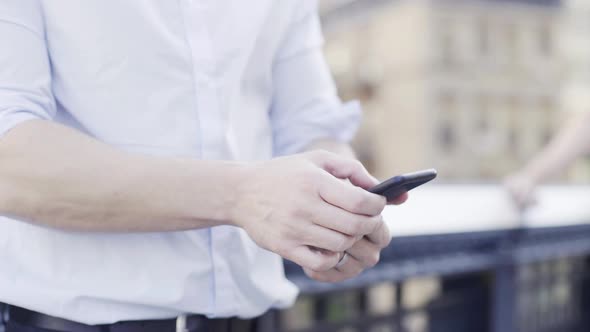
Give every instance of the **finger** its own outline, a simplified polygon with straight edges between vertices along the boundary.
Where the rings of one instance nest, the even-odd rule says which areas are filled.
[[[333,269],[332,270],[320,272],[309,269],[304,269],[305,274],[311,278],[317,281],[329,283],[334,283],[343,281],[354,276],[348,276],[341,272]]]
[[[326,152],[321,152],[317,154],[319,166],[334,176],[341,179],[349,179],[351,183],[364,189],[371,188],[379,183],[377,179],[370,175],[364,166],[357,160],[341,156],[337,154]]]
[[[362,272],[365,268],[362,262],[358,260],[354,257],[347,253],[346,252],[340,263],[332,270],[326,271],[329,272],[333,271],[339,272],[348,278],[356,276]]]
[[[380,252],[381,248],[375,244],[365,238],[357,242],[354,246],[347,250],[347,254],[360,263],[363,268],[370,268],[374,266],[379,262],[380,256]]]
[[[399,205],[405,203],[409,197],[408,193],[406,192],[394,198],[390,201],[389,200],[388,204]]]
[[[537,204],[538,202],[537,198],[536,197],[533,193],[531,193],[522,198],[522,202],[520,204],[520,208],[523,209],[527,209]]]
[[[337,231],[316,225],[308,227],[307,238],[305,239],[303,244],[334,252],[344,252],[355,244],[355,239],[353,236],[347,235]]]
[[[345,183],[330,175],[323,176],[318,184],[319,194],[326,202],[356,214],[372,216],[379,215],[385,207],[386,203],[386,199],[381,196],[373,194],[361,188]]]
[[[516,205],[518,209],[524,209],[534,204],[534,194],[535,182],[531,179],[526,176],[510,176],[504,180],[503,184],[509,194]]]
[[[319,207],[313,222],[317,225],[331,229],[347,235],[353,236],[358,238],[373,232],[378,228],[381,221],[382,220],[381,215],[373,216],[368,216],[355,214],[335,206],[326,203]]]
[[[356,276],[363,272],[364,268],[361,262],[348,255],[345,255],[342,262],[336,267],[332,269],[325,271],[317,271],[306,269],[305,272],[308,276],[316,280],[323,282],[332,282],[330,283],[338,282],[355,277]]]
[[[304,268],[320,272],[330,270],[337,264],[340,259],[340,254],[335,252],[331,252],[307,246],[300,246],[290,251],[290,252],[285,258],[290,260]]]
[[[374,232],[366,236],[367,239],[376,245],[380,248],[384,248],[390,244],[391,240],[391,235],[388,226],[382,219],[379,225]]]
[[[521,188],[514,188],[512,192],[511,191],[512,197],[513,199],[519,209],[524,209],[528,207],[530,205],[531,201],[530,193],[528,190]]]
[[[326,272],[328,271],[321,272],[313,270],[314,269],[303,268],[304,271],[306,275],[312,279],[313,279],[320,282],[332,283],[337,282],[344,280],[346,279],[343,277],[334,278],[334,274],[330,273],[330,274]]]

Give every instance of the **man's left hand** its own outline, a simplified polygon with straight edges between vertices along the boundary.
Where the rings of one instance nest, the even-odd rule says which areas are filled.
[[[345,252],[341,254],[341,260],[336,266],[329,270],[320,272],[304,268],[305,273],[311,278],[323,282],[338,282],[355,277],[365,270],[374,266],[379,262],[381,250],[388,246],[391,240],[391,235],[388,228],[384,222],[380,228],[376,230],[372,233],[360,239],[349,249]],[[401,204],[407,200],[409,195],[405,194],[400,196],[390,203],[396,205]]]

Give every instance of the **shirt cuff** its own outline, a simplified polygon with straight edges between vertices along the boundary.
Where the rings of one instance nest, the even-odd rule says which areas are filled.
[[[332,139],[344,143],[350,142],[355,135],[360,125],[362,114],[360,103],[356,101],[343,104],[338,108],[332,108],[328,111],[324,110],[320,112],[314,108],[307,109],[299,114],[299,118],[306,120],[296,121],[291,121],[291,125],[287,126],[288,129],[279,133],[279,137],[275,137],[275,156],[289,155],[301,152],[307,147],[317,140],[328,139]]]

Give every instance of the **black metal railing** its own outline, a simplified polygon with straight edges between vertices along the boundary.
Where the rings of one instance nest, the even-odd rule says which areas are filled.
[[[396,239],[383,254],[383,260],[377,267],[355,279],[338,284],[317,283],[306,278],[296,266],[286,263],[287,274],[302,289],[302,295],[292,309],[268,313],[266,319],[270,322],[264,331],[293,332],[372,331],[379,332],[486,332],[590,332],[590,224],[566,227],[524,229],[440,235],[418,236]]]
[[[300,287],[302,293],[295,305],[287,310],[268,312],[262,319],[261,332],[484,332],[590,332],[590,224],[576,226],[547,228],[500,230],[485,232],[404,237],[395,239],[382,255],[382,262],[355,279],[336,284],[319,283],[308,279],[296,265],[286,262],[287,276]]]

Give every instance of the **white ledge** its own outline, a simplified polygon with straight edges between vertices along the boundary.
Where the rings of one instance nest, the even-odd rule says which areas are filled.
[[[400,206],[388,206],[384,212],[384,217],[388,224],[394,237],[405,236],[485,231],[525,227],[552,227],[582,224],[590,224],[590,186],[564,185],[543,186],[536,192],[537,204],[521,214],[513,203],[505,190],[500,185],[473,185],[429,184],[411,191],[409,201]]]

